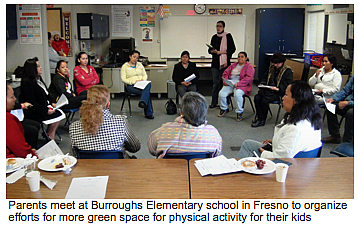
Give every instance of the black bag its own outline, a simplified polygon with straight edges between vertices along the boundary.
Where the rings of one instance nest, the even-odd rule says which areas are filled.
[[[176,105],[173,101],[172,99],[169,99],[165,105],[166,110],[167,114],[172,115],[176,114],[177,113],[177,109]]]

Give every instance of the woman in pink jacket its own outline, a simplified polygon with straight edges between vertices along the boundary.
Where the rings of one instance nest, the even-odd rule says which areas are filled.
[[[93,67],[88,65],[88,57],[86,53],[84,52],[80,52],[77,57],[76,60],[76,66],[74,69],[74,81],[76,88],[75,94],[80,95],[87,95],[87,91],[90,87],[99,83],[99,78],[94,68]]]
[[[244,94],[250,96],[252,89],[252,84],[255,71],[253,65],[250,63],[246,52],[240,52],[238,55],[238,62],[231,64],[224,72],[222,76],[223,80],[223,87],[219,93],[219,100],[221,100],[219,117],[223,117],[229,110],[228,102],[227,101],[227,97],[232,93],[234,93],[236,104],[236,110],[237,116],[236,121],[242,121],[242,114],[244,110],[243,105],[243,98]]]

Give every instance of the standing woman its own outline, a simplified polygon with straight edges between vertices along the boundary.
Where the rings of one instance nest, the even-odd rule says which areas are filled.
[[[176,85],[176,88],[181,98],[182,97],[184,96],[185,92],[190,91],[196,92],[197,90],[197,84],[200,76],[195,63],[190,62],[189,59],[190,59],[190,55],[188,51],[183,51],[181,54],[181,62],[178,63],[174,65],[174,68],[172,78]],[[188,82],[185,82],[184,79],[192,75],[193,73],[196,77],[192,80]]]
[[[90,87],[99,83],[99,78],[94,68],[93,67],[88,65],[88,57],[86,53],[84,52],[80,52],[77,57],[75,62],[76,66],[74,69],[74,80],[76,87],[76,94],[79,95],[86,95],[87,91]]]
[[[232,55],[236,49],[232,35],[228,32],[224,32],[225,26],[225,21],[218,21],[216,25],[217,34],[213,35],[211,39],[211,44],[210,42],[211,47],[209,47],[208,51],[212,56],[212,66],[211,66],[213,78],[212,100],[211,103],[210,108],[215,108],[218,104],[218,96],[222,86],[222,82],[221,77],[226,68],[230,65],[230,60]]]
[[[121,72],[121,78],[122,82],[124,82],[128,92],[136,94],[141,96],[138,105],[140,108],[144,108],[144,114],[147,119],[154,119],[153,112],[152,101],[151,103],[150,95],[151,83],[148,83],[144,89],[139,89],[133,86],[138,81],[143,81],[147,80],[147,75],[145,70],[142,64],[138,61],[140,54],[138,51],[134,50],[129,53],[129,61],[122,65]]]
[[[73,87],[70,81],[68,76],[69,74],[67,62],[63,60],[61,60],[57,62],[56,68],[55,72],[57,73],[52,77],[51,83],[49,88],[50,94],[52,101],[57,101],[63,93],[65,95],[68,100],[69,104],[66,105],[62,107],[63,110],[77,108],[81,107],[82,101],[86,99],[86,95],[82,95],[76,96],[76,95],[73,90]]]
[[[317,70],[315,74],[309,79],[309,85],[315,89],[316,89],[315,96],[316,100],[318,104],[324,104],[323,95],[327,99],[331,98],[334,94],[340,90],[342,81],[341,73],[336,69],[337,65],[337,61],[335,56],[329,54],[325,54],[323,58],[323,67]]]
[[[26,60],[23,71],[23,77],[21,83],[21,94],[22,100],[31,103],[33,106],[29,109],[24,110],[25,118],[37,121],[37,122],[46,124],[48,127],[46,132],[50,139],[55,139],[55,133],[60,121],[65,118],[64,114],[61,109],[54,110],[55,106],[56,106],[51,99],[48,89],[41,76],[42,72],[41,66],[38,63],[38,59],[36,56],[35,58]]]

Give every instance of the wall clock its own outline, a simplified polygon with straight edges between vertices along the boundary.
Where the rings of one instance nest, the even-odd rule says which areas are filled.
[[[198,14],[203,14],[206,10],[206,5],[204,4],[195,4],[194,7],[195,12]]]

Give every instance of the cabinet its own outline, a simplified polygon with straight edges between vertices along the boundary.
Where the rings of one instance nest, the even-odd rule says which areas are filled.
[[[17,22],[16,9],[16,5],[14,4],[7,4],[6,7],[6,39],[9,40],[15,40],[18,38],[17,33]]]
[[[77,16],[77,22],[78,34],[79,40],[88,40],[104,38],[108,38],[109,36],[109,17],[108,15],[104,15],[91,13],[78,13]]]
[[[259,81],[268,69],[269,65],[269,57],[265,54],[270,53],[281,52],[286,55],[293,56],[291,55],[299,56],[303,56],[304,29],[305,9],[301,8],[261,8],[256,10],[255,44],[255,63],[258,67],[258,75]]]

